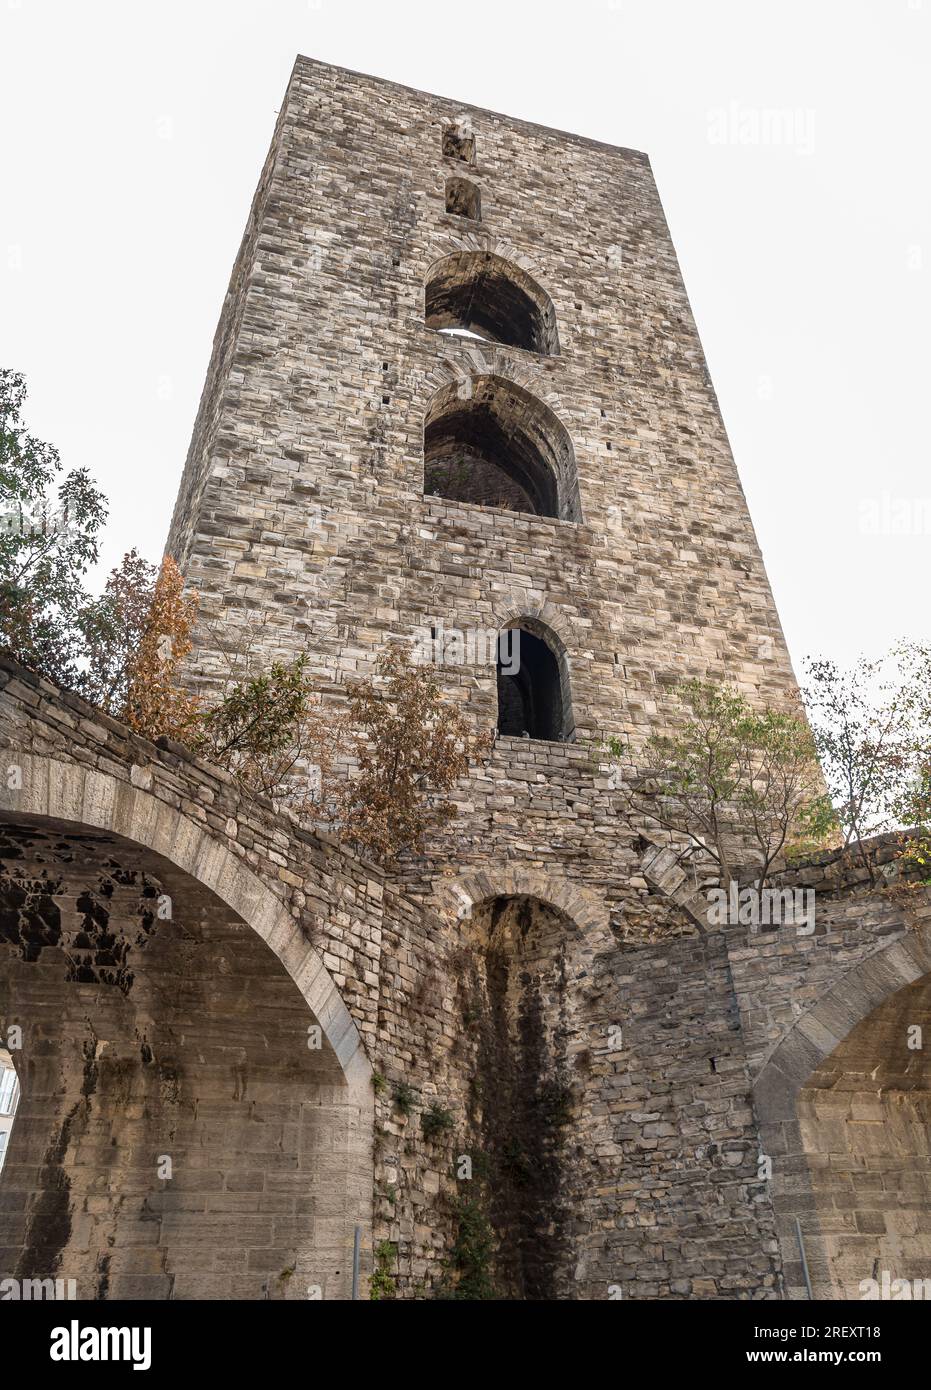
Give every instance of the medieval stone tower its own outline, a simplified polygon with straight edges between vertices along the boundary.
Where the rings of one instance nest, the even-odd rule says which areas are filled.
[[[673,718],[672,686],[691,675],[732,682],[755,701],[793,700],[792,670],[647,157],[298,58],[225,301],[167,546],[199,596],[202,621],[190,678],[209,688],[230,648],[272,658],[306,654],[320,694],[335,705],[389,642],[430,643],[446,695],[496,739],[490,758],[457,789],[457,820],[388,875],[271,807],[243,799],[230,778],[173,744],[149,745],[54,688],[3,667],[0,730],[23,786],[1,792],[7,912],[0,925],[0,1025],[21,1024],[21,1109],[7,1162],[0,1248],[17,1272],[74,1276],[99,1297],[348,1297],[354,1231],[362,1233],[363,1277],[376,1296],[551,1298],[805,1298],[800,1233],[815,1297],[846,1296],[878,1266],[910,1278],[929,1254],[928,1070],[905,1050],[903,1021],[928,1012],[929,904],[869,898],[837,856],[822,855],[799,872],[820,894],[815,931],[709,928],[675,857],[625,828],[596,741],[615,734],[633,750]],[[496,662],[486,634],[519,633],[519,668]]]

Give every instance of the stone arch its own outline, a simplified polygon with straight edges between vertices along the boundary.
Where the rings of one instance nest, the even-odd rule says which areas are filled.
[[[280,900],[210,832],[146,790],[151,771],[134,765],[131,785],[94,769],[20,754],[22,789],[0,791],[0,847],[7,865],[4,906],[10,908],[9,885],[39,889],[43,912],[26,903],[26,916],[39,923],[35,946],[3,928],[0,1010],[5,1026],[23,1021],[28,1039],[16,1061],[23,1084],[24,1127],[13,1139],[13,1165],[3,1179],[23,1196],[18,1211],[3,1214],[3,1246],[19,1248],[18,1277],[78,1277],[80,1297],[307,1297],[306,1282],[318,1283],[328,1298],[349,1295],[353,1223],[367,1229],[371,1218],[371,1069],[356,1027],[316,949]],[[153,1172],[157,1154],[177,1165],[164,1180]],[[163,900],[184,906],[158,921],[153,906]]]
[[[796,1223],[800,1227],[814,1298],[856,1297],[838,1284],[837,1240],[851,1222],[856,1222],[855,1194],[850,1193],[846,1210],[825,1211],[820,1171],[831,1164],[823,1132],[813,1144],[806,1136],[816,1125],[813,1109],[819,1093],[831,1088],[849,1065],[852,1046],[869,1046],[868,1030],[881,1025],[884,1013],[909,991],[922,990],[927,1004],[931,975],[931,926],[926,924],[882,947],[847,972],[802,1015],[768,1053],[754,1082],[753,1095],[763,1154],[772,1161],[771,1187],[787,1295],[791,1298],[808,1297]],[[878,1218],[865,1221],[863,1248],[879,1247]],[[923,1209],[931,1207],[931,1175],[929,1171]],[[838,1134],[849,1128],[849,1115],[844,1115],[834,1128]],[[879,1124],[885,1146],[892,1143],[890,1127]],[[862,1278],[871,1277],[870,1260],[862,1268]],[[858,1235],[855,1225],[848,1234]]]
[[[424,423],[424,493],[454,500],[573,521],[581,520],[578,482],[573,444],[559,417],[541,400],[511,380],[495,375],[460,377],[437,390],[427,408]]]
[[[452,385],[462,400],[470,399],[482,378],[491,377],[499,378],[526,393],[542,404],[562,422],[571,412],[558,391],[553,388],[545,372],[534,359],[527,357],[517,362],[507,350],[497,344],[456,339],[456,352],[447,351],[423,377],[424,387],[423,395],[424,409],[428,409],[432,399]]]
[[[492,1240],[490,1272],[497,1297],[526,1300],[573,1297],[578,1262],[569,1233],[583,1199],[584,1183],[577,1160],[597,1086],[590,1063],[595,1030],[595,1005],[585,983],[593,972],[592,956],[610,935],[604,916],[590,896],[564,882],[538,872],[518,869],[466,875],[443,886],[448,913],[456,904],[456,944],[451,953],[457,981],[453,1002],[463,1011],[457,1053],[469,1088],[463,1151],[482,1158],[469,1199],[487,1221]]]
[[[247,867],[205,829],[137,785],[128,784],[99,771],[34,755],[21,755],[23,789],[14,792],[0,785],[0,817],[21,816],[63,821],[113,832],[159,854],[214,892],[270,946],[318,1019],[347,1078],[368,1080],[372,1070],[354,1022],[319,955],[281,901]],[[133,767],[132,774],[138,783],[146,782],[146,769]]]
[[[692,851],[689,847],[676,849],[669,846],[659,846],[642,835],[639,837],[642,847],[640,865],[641,873],[650,886],[660,891],[683,911],[691,924],[704,934],[713,929],[708,922],[710,905],[707,888],[718,883],[718,878],[709,875],[707,871],[698,872]]]
[[[504,238],[495,236],[483,228],[463,229],[455,235],[450,234],[443,237],[438,248],[428,247],[428,255],[435,249],[442,250],[439,256],[434,255],[431,261],[423,260],[422,267],[424,278],[428,275],[430,265],[448,255],[460,253],[475,253],[499,258],[516,267],[542,286],[553,278],[544,265],[527,251]],[[557,319],[560,314],[557,305]]]
[[[538,282],[518,265],[491,251],[461,250],[446,255],[431,265],[425,281],[424,320],[427,326],[439,330],[461,330],[485,340],[547,356],[559,355],[559,342],[555,311],[551,298]]]
[[[496,898],[517,897],[534,898],[560,911],[578,929],[584,958],[589,961],[601,953],[615,949],[616,943],[610,928],[608,908],[589,890],[558,876],[527,867],[514,866],[468,872],[439,882],[435,890],[437,910],[441,918],[455,917],[463,921],[474,908]]]

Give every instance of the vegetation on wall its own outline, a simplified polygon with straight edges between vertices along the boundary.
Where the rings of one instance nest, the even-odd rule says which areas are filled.
[[[464,715],[444,700],[435,674],[428,668],[414,665],[407,649],[393,645],[379,656],[374,681],[358,682],[350,688],[348,722],[356,737],[357,774],[343,784],[337,797],[336,818],[349,842],[381,862],[395,859],[402,849],[421,846],[429,829],[442,826],[454,817],[457,809],[447,794],[490,745],[490,735],[476,735]]]
[[[713,869],[725,884],[733,879],[746,845],[755,856],[758,883],[762,884],[777,858],[794,845],[821,841],[831,830],[835,817],[823,785],[814,739],[804,717],[771,709],[755,710],[737,691],[725,686],[693,680],[676,687],[678,707],[674,734],[651,736],[640,759],[646,770],[634,773],[618,787],[624,816],[636,830],[649,822],[686,843],[686,853],[707,869]],[[620,740],[610,739],[603,745],[610,757],[622,760],[627,752]]]
[[[428,834],[456,816],[452,788],[492,746],[443,695],[433,670],[415,664],[400,644],[382,651],[372,676],[350,684],[344,712],[319,705],[303,655],[276,659],[248,650],[229,656],[229,670],[206,697],[184,686],[180,672],[191,645],[197,607],[170,555],[156,568],[131,549],[108,577],[101,595],[88,593],[85,576],[97,560],[108,505],[84,468],[64,473],[57,449],[30,434],[21,419],[26,390],[22,374],[3,369],[0,373],[0,649],[149,738],[169,737],[229,771],[243,788],[324,823],[360,852],[384,864],[422,846]],[[646,822],[686,842],[686,853],[728,882],[749,843],[761,885],[779,858],[835,843],[858,849],[871,879],[875,872],[861,842],[882,829],[914,827],[901,845],[903,857],[931,872],[931,647],[901,643],[885,663],[858,662],[846,673],[826,658],[808,662],[805,694],[809,716],[753,707],[731,687],[693,680],[678,686],[676,733],[651,737],[635,771],[618,785],[624,816],[639,829]],[[621,763],[629,753],[619,740],[609,737],[600,750]],[[331,774],[338,761],[345,774],[337,781]]]
[[[450,1253],[450,1268],[453,1278],[442,1290],[442,1298],[459,1301],[478,1301],[491,1300],[497,1297],[491,1271],[495,1247],[494,1233],[483,1202],[479,1198],[458,1198],[455,1209],[456,1233]]]
[[[429,1141],[435,1139],[452,1130],[454,1121],[452,1113],[434,1102],[421,1116],[421,1129],[425,1139]]]
[[[903,859],[931,872],[931,645],[901,642],[882,661],[859,660],[845,671],[826,658],[806,661],[805,696],[815,740],[844,848],[853,846],[859,854],[872,883],[876,874],[862,842],[871,835],[907,826],[914,832],[902,840]]]
[[[877,872],[863,842],[876,833],[901,830],[900,857],[931,875],[931,646],[902,642],[881,662],[858,661],[846,672],[825,658],[807,660],[804,694],[808,718],[771,708],[757,709],[728,686],[692,680],[675,688],[678,711],[674,735],[654,735],[646,744],[637,768],[618,784],[623,814],[633,828],[651,824],[685,845],[683,859],[729,883],[750,853],[761,886],[775,865],[823,848],[842,847],[858,854],[872,883]],[[615,764],[630,763],[629,751],[620,739],[608,738],[599,747]]]
[[[108,577],[101,595],[88,593],[85,575],[99,558],[99,535],[107,514],[106,502],[84,469],[63,475],[58,451],[27,433],[21,417],[26,388],[21,374],[3,370],[0,379],[0,649],[65,689],[71,689],[149,740],[168,736],[231,773],[243,789],[324,823],[360,851],[381,862],[420,845],[430,828],[450,821],[457,809],[447,794],[491,740],[474,735],[463,715],[444,700],[433,672],[414,665],[403,647],[383,651],[373,675],[350,686],[345,714],[322,707],[312,687],[306,655],[268,660],[267,651],[226,652],[228,669],[207,696],[195,694],[182,683],[182,665],[191,648],[197,606],[171,556],[156,568],[131,549]],[[337,784],[330,777],[338,757],[355,771]]]
[[[397,1247],[392,1241],[382,1240],[375,1246],[373,1271],[370,1281],[370,1298],[373,1302],[394,1299],[396,1292],[396,1281],[392,1272],[397,1260]]]

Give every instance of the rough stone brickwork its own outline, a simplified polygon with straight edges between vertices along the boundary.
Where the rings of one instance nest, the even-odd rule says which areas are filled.
[[[23,1030],[14,1055],[24,1092],[0,1192],[0,1274],[75,1276],[87,1296],[347,1297],[354,1227],[363,1232],[363,1283],[377,1296],[551,1298],[769,1298],[805,1296],[794,1222],[801,1221],[815,1292],[830,1297],[887,1259],[903,1278],[925,1257],[927,1196],[921,1132],[929,1085],[921,1054],[906,1053],[902,1025],[925,1016],[929,907],[924,889],[878,891],[841,857],[822,856],[785,879],[817,890],[816,930],[712,928],[669,850],[623,828],[611,775],[592,746],[605,732],[639,743],[672,718],[671,687],[685,676],[727,679],[756,701],[794,702],[795,682],[647,158],[299,58],[294,70],[225,302],[168,543],[200,600],[202,621],[188,679],[209,689],[230,647],[267,658],[305,653],[323,699],[336,705],[388,642],[516,627],[548,646],[559,687],[546,722],[559,739],[499,734],[490,758],[457,788],[458,818],[388,875],[259,800],[245,800],[227,776],[168,743],[156,747],[20,669],[0,663],[0,861],[0,1034]],[[445,693],[483,729],[496,728],[499,690],[495,663],[452,657],[438,667]],[[895,1163],[883,1169],[874,1141],[876,1118],[894,1114]],[[882,843],[872,851],[883,873],[893,852]]]
[[[464,1222],[477,1208],[503,1242],[493,1271],[500,1294],[519,1297],[746,1297],[799,1293],[794,1217],[804,1220],[813,1277],[826,1297],[888,1256],[896,1277],[918,1277],[928,1219],[918,1125],[929,1091],[925,1054],[908,1051],[903,1026],[926,1020],[931,902],[925,889],[879,894],[864,888],[862,870],[824,857],[799,872],[819,885],[816,933],[701,932],[687,923],[654,943],[618,941],[591,892],[530,868],[463,875],[443,915],[408,898],[380,872],[259,802],[244,804],[227,777],[170,745],[159,748],[17,668],[0,664],[2,875],[0,882],[0,1034],[24,1030],[14,1058],[24,1089],[0,1190],[0,1265],[16,1277],[75,1277],[82,1296],[267,1297],[346,1296],[353,1225],[365,1232],[364,1276],[380,1243],[398,1296],[434,1296],[450,1287],[449,1260]],[[897,1124],[883,1128],[885,1187],[872,1187],[880,1159],[866,1161],[863,1121],[890,1107]],[[827,1106],[841,1105],[858,1128],[814,1138]],[[759,1177],[761,1152],[774,1163],[772,1181]],[[308,1031],[321,1027],[320,1048],[308,1049]],[[173,1160],[168,1181],[156,1166],[165,1155]]]

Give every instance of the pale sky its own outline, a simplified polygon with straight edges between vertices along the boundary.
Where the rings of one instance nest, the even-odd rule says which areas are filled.
[[[797,671],[803,654],[878,655],[898,636],[928,638],[931,489],[926,404],[931,363],[931,202],[928,142],[931,119],[931,0],[494,0],[464,4],[319,0],[121,0],[0,0],[0,363],[27,373],[29,427],[59,447],[66,467],[88,466],[112,502],[104,568],[134,544],[155,561],[161,554],[227,280],[296,53],[649,154]]]

